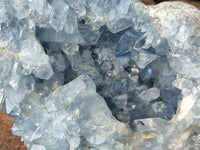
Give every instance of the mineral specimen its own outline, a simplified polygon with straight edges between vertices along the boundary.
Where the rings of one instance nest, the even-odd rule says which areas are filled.
[[[14,123],[12,130],[14,134],[20,136],[30,150],[170,150],[200,150],[200,145],[200,60],[200,11],[193,6],[180,2],[167,2],[154,6],[147,6],[136,0],[13,0],[7,1],[3,0],[0,3],[0,107],[9,115],[18,115],[13,119]]]

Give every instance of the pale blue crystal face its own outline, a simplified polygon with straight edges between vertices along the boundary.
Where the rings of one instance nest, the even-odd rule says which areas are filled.
[[[154,6],[147,6],[135,0],[27,0],[11,0],[9,1],[0,1],[0,108],[10,115],[17,115],[13,120],[14,124],[12,130],[15,135],[21,136],[26,146],[31,150],[136,150],[165,150],[200,149],[199,141],[200,131],[199,101],[200,95],[200,61],[199,57],[200,40],[199,24],[200,11],[194,7],[180,2],[164,3]]]

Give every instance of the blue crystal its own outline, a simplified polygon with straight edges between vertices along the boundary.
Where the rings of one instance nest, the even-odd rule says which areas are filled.
[[[180,2],[167,2],[152,6],[147,6],[136,0],[28,0],[2,0],[0,4],[0,107],[9,115],[17,115],[13,120],[14,124],[12,129],[13,133],[21,137],[28,149],[33,150],[120,150],[124,149],[130,150],[191,149],[198,149],[199,121],[200,65],[199,52],[200,42],[199,23],[200,11],[194,7]]]

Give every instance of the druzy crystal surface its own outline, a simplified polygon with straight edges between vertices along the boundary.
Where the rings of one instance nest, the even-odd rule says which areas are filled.
[[[26,146],[31,150],[192,150],[200,150],[200,144],[200,13],[198,9],[190,5],[180,2],[167,2],[154,6],[147,6],[136,0],[7,0],[0,0],[0,107],[9,115],[15,115],[12,131],[15,135],[21,136]]]

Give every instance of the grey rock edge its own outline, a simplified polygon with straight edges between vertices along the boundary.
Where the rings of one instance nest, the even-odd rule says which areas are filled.
[[[13,133],[20,136],[30,150],[184,150],[200,150],[200,58],[200,11],[193,6],[180,2],[167,2],[154,6],[147,6],[136,0],[62,0],[58,1],[54,0],[14,0],[6,1],[2,0],[0,4],[0,99],[0,108],[10,115],[18,115],[14,118]],[[154,63],[161,64],[162,59],[165,63],[158,69],[147,69],[147,76],[144,72],[143,79],[147,79],[154,75],[154,70],[159,71],[159,77],[155,73],[155,78],[159,78],[161,85],[148,89],[144,86],[140,86],[136,91],[140,91],[138,97],[145,106],[150,104],[153,100],[158,99],[163,91],[163,85],[167,90],[172,87],[181,90],[181,96],[176,113],[169,121],[160,117],[134,119],[134,131],[129,127],[130,121],[119,121],[113,116],[104,99],[101,95],[112,95],[116,106],[130,112],[135,106],[128,108],[124,102],[119,101],[127,98],[127,92],[117,95],[113,92],[105,92],[98,94],[96,87],[102,83],[102,78],[97,67],[94,65],[96,60],[91,57],[91,51],[86,49],[93,44],[98,46],[102,27],[107,27],[110,32],[120,37],[114,46],[109,43],[116,42],[103,40],[100,47],[95,49],[98,55],[98,61],[103,64],[100,68],[104,71],[112,65],[104,63],[111,61],[115,66],[114,72],[108,72],[108,82],[114,75],[117,79],[121,69],[132,59],[137,67],[132,67],[131,72],[128,76],[134,81],[139,82],[137,78],[138,70],[144,70]],[[171,104],[169,99],[167,106],[162,100],[151,107],[166,107]],[[78,77],[74,78],[72,73],[64,75],[71,67]],[[171,85],[167,85],[169,77],[176,76]],[[146,50],[152,48],[156,51],[152,54]],[[84,52],[79,52],[81,46],[85,48]],[[118,35],[120,31],[124,31],[123,35]],[[48,43],[48,49],[42,43]]]

